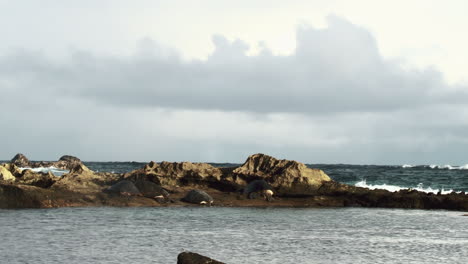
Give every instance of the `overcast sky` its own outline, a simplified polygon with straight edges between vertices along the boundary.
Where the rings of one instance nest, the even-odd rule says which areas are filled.
[[[466,1],[309,1],[219,1],[126,1],[0,0],[0,159],[9,159],[19,151],[34,160],[55,160],[63,154],[75,155],[84,160],[182,161],[241,162],[250,154],[261,152],[275,156],[310,163],[397,164],[443,164],[462,165],[468,163],[468,38],[465,33],[468,23]]]

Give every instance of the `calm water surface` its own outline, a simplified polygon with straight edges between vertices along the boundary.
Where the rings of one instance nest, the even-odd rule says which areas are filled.
[[[0,263],[176,263],[177,254],[185,250],[194,251],[228,263],[468,263],[468,217],[463,217],[461,212],[384,209],[341,208],[337,209],[282,209],[214,208],[72,208],[16,210],[0,210]]]

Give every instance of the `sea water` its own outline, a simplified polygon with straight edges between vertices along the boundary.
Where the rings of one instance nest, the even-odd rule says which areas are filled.
[[[169,208],[80,208],[0,210],[0,263],[176,263],[177,255],[183,251],[193,251],[227,263],[430,263],[468,263],[468,218],[460,212],[437,210],[431,211],[417,210],[353,208],[304,209],[266,208],[195,208],[191,207]]]

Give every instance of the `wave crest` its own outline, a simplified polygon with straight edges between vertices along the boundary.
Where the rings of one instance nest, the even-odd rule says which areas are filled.
[[[393,192],[402,190],[406,190],[410,189],[415,190],[422,192],[429,193],[437,193],[441,190],[441,194],[449,194],[454,191],[451,189],[446,190],[444,189],[438,190],[440,189],[434,189],[430,187],[428,187],[424,188],[422,183],[419,183],[418,186],[414,187],[403,187],[395,185],[380,184],[367,184],[366,180],[363,180],[356,183],[355,184],[356,187],[360,187],[367,188],[371,190],[380,189],[387,190]]]
[[[27,169],[37,173],[46,173],[50,172],[56,176],[61,176],[64,174],[69,173],[69,170],[65,170],[57,168],[53,166],[49,167],[40,167],[36,168],[24,167],[19,169],[23,170]]]

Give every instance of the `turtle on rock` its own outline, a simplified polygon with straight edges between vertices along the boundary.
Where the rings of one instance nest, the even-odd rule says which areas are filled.
[[[254,199],[259,195],[261,195],[265,200],[269,201],[269,202],[273,200],[273,193],[274,195],[273,188],[264,180],[255,180],[251,182],[244,188],[244,194],[250,199]]]
[[[145,180],[136,180],[135,185],[144,197],[157,199],[156,200],[161,203],[166,203],[170,201],[171,201],[169,192],[168,192],[161,186],[153,182]]]
[[[106,191],[112,193],[118,193],[125,196],[141,196],[141,192],[139,190],[135,185],[133,182],[127,180],[123,180],[116,183],[107,189]]]
[[[207,205],[212,206],[213,200],[213,199],[210,195],[205,192],[201,190],[196,189],[192,189],[194,190],[189,191],[182,200],[183,201],[190,203],[198,204],[203,205]]]

